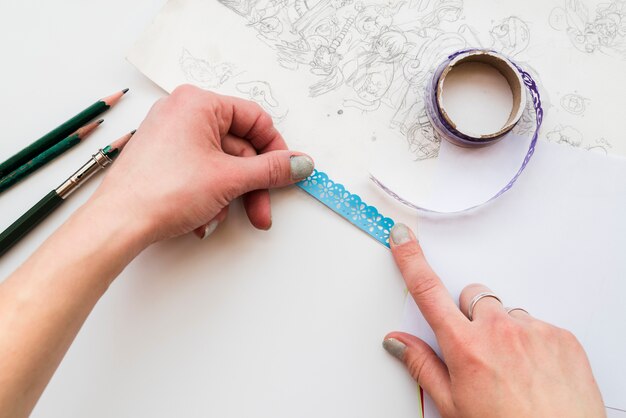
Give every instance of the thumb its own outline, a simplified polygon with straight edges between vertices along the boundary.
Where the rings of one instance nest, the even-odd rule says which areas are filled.
[[[406,333],[396,332],[392,332],[386,336],[383,342],[383,347],[391,354],[403,362],[411,375],[424,390],[431,397],[435,403],[437,408],[442,416],[455,416],[454,411],[451,393],[451,382],[448,370],[446,366],[429,345],[417,337]]]
[[[246,193],[253,190],[266,189],[286,186],[302,180],[309,176],[313,172],[314,166],[313,160],[308,156],[304,154],[286,150],[266,152],[257,156],[244,158],[239,158],[238,164],[239,164],[242,193]]]

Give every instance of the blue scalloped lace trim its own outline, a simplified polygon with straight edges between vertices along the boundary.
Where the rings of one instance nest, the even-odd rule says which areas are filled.
[[[376,208],[368,205],[357,195],[351,193],[345,189],[343,185],[336,183],[329,178],[327,174],[314,170],[311,175],[296,185],[302,189],[334,211],[384,245],[389,247],[389,238],[390,230],[394,224],[393,220],[380,214]]]

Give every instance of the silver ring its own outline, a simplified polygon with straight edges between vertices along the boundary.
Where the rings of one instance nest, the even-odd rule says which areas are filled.
[[[468,317],[470,321],[473,321],[473,313],[475,305],[482,299],[488,297],[494,298],[495,299],[502,304],[502,302],[500,298],[494,294],[490,292],[483,292],[478,294],[470,301],[468,312]]]
[[[508,314],[509,314],[514,311],[518,310],[523,312],[527,314],[528,315],[530,315],[528,311],[524,309],[519,307],[515,307],[511,308],[510,307],[506,307],[505,309],[507,313]]]

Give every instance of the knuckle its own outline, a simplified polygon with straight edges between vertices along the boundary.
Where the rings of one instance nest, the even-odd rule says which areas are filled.
[[[260,104],[256,102],[250,101],[252,109],[255,113],[257,113],[261,115],[265,115],[269,116]]]
[[[168,98],[160,98],[154,102],[150,110],[150,113],[157,113],[159,112],[166,106]]]
[[[243,182],[224,182],[221,187],[222,191],[219,195],[218,204],[220,207],[224,207],[228,205],[232,201],[241,195],[241,190],[239,186]],[[213,191],[209,191],[211,192],[206,193],[213,193]]]
[[[563,346],[569,348],[579,347],[580,345],[575,335],[569,331],[538,320],[531,323],[531,332],[547,344],[554,346]]]
[[[260,114],[257,120],[257,124],[260,130],[267,130],[273,127],[273,120],[269,114],[259,105],[257,103],[258,110]]]
[[[273,156],[267,159],[268,181],[268,186],[273,187],[277,186],[281,183],[282,175],[282,167],[280,162],[277,157]]]
[[[472,283],[467,285],[463,288],[462,293],[467,293],[475,291],[475,290],[484,288],[484,285],[483,285],[479,283]]]
[[[256,156],[257,154],[243,143],[238,143],[233,150],[233,155],[240,157],[247,157]]]
[[[537,320],[530,322],[529,327],[531,332],[541,337],[546,338],[550,338],[554,336],[556,331],[556,328],[542,321]]]
[[[415,272],[416,280],[412,280],[410,284],[407,286],[409,291],[413,296],[420,297],[426,296],[432,294],[437,288],[439,284],[437,278],[430,274],[426,274],[418,269]]]
[[[456,342],[456,346],[462,359],[463,367],[470,372],[474,372],[488,368],[489,360],[485,358],[484,354],[480,348],[480,343],[474,338],[470,338],[464,337],[464,338]]]
[[[392,249],[394,257],[399,267],[403,272],[408,270],[415,269],[415,264],[419,265],[421,260],[423,260],[424,256],[420,246],[413,243],[408,243],[403,245],[395,247]]]
[[[507,317],[503,315],[495,315],[490,319],[491,325],[499,334],[503,342],[508,342],[512,343],[519,342],[523,338],[522,333],[522,327],[517,323],[511,320]]]
[[[483,288],[483,285],[476,283],[472,283],[465,286],[462,290],[459,296],[459,300],[460,304],[469,305],[471,298],[475,295],[479,293],[478,290]]]
[[[197,87],[193,85],[189,84],[182,84],[178,86],[172,91],[171,96],[177,98],[187,98],[196,94],[201,90]]]
[[[492,325],[498,329],[508,332],[518,332],[521,328],[517,322],[512,321],[510,316],[505,312],[503,307],[501,311],[494,312],[490,319],[492,321]]]
[[[573,333],[568,330],[562,329],[558,329],[558,334],[557,334],[560,341],[568,347],[577,348],[581,346],[580,343],[577,338]]]
[[[253,126],[253,132],[250,133],[254,136],[264,136],[273,129],[273,121],[270,115],[263,110],[257,103],[256,105],[259,109],[255,110],[259,112],[255,122]]]
[[[446,341],[446,345],[448,345],[454,349],[462,351],[471,348],[474,343],[469,333],[461,327],[449,327],[442,330],[442,339]]]
[[[429,364],[427,356],[414,356],[407,361],[407,367],[410,373],[418,383],[422,381],[424,377],[428,372],[428,364]]]
[[[502,319],[501,315],[498,315],[492,312],[488,312],[490,313],[485,313],[485,315],[480,317],[481,322],[483,322],[485,326],[492,330],[495,330],[500,333],[508,331],[508,325]],[[512,321],[507,321],[510,322]]]

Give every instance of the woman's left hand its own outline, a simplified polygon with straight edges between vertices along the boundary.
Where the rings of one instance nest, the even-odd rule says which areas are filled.
[[[256,103],[233,97],[219,95],[187,84],[175,89],[171,95],[155,103],[138,130],[107,174],[102,184],[88,204],[95,202],[106,202],[106,206],[126,215],[125,223],[129,225],[142,225],[148,236],[146,244],[194,231],[201,237],[206,237],[226,216],[230,202],[243,194],[245,209],[252,224],[259,229],[269,229],[272,222],[268,189],[292,184],[308,176],[313,171],[313,160],[300,152],[289,151],[283,138],[273,125],[272,118]]]

